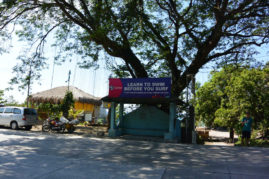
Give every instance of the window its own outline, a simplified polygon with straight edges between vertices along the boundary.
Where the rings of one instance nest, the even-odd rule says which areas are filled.
[[[13,108],[6,108],[4,113],[13,113]]]
[[[21,110],[17,108],[14,108],[14,109],[13,113],[16,114],[21,114]]]
[[[0,108],[0,113],[3,113],[4,109],[5,108]]]
[[[25,109],[24,110],[24,115],[37,115],[37,113],[35,109],[27,108]]]

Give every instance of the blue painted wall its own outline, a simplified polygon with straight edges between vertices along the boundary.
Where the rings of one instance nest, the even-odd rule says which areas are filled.
[[[143,105],[143,106],[139,108],[124,116],[123,115],[123,120],[121,125],[123,134],[139,135],[156,136],[164,136],[164,133],[167,133],[169,130],[169,115],[156,107],[155,106]]]

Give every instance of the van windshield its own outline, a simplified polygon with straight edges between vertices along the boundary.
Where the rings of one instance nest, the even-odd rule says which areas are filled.
[[[25,109],[24,110],[24,115],[37,115],[37,113],[35,109],[27,108]]]

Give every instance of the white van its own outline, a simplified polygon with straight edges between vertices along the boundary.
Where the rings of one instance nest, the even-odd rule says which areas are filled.
[[[7,106],[5,107],[0,107],[0,125],[10,127],[15,130],[19,128],[20,127],[25,127],[26,130],[30,130],[32,127],[32,126],[37,124],[38,122],[38,118],[37,113],[35,109],[22,107]]]

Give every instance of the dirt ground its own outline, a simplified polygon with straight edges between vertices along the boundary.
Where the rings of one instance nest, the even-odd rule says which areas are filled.
[[[76,128],[74,132],[74,134],[86,136],[93,137],[107,137],[108,135],[107,130],[107,126],[93,126],[95,125],[88,126],[80,125],[76,125],[75,128]],[[31,131],[42,132],[42,125],[35,125],[37,126],[33,126],[33,129],[32,127]]]
[[[79,135],[81,135],[89,137],[108,137],[108,135],[107,126],[87,125],[88,126],[81,125],[77,125],[74,134]],[[205,141],[204,145],[209,145],[228,146],[234,146],[234,143],[232,143],[228,142],[229,136],[229,132],[225,131],[211,130],[209,132],[209,140],[207,141]],[[156,141],[162,141],[162,138],[151,137],[139,136],[124,136],[120,138],[124,138],[132,140],[132,139],[137,140]],[[42,132],[42,126],[41,124],[39,125],[33,126],[32,131],[41,132]],[[238,138],[237,134],[236,136],[235,134],[235,140],[239,139]]]

